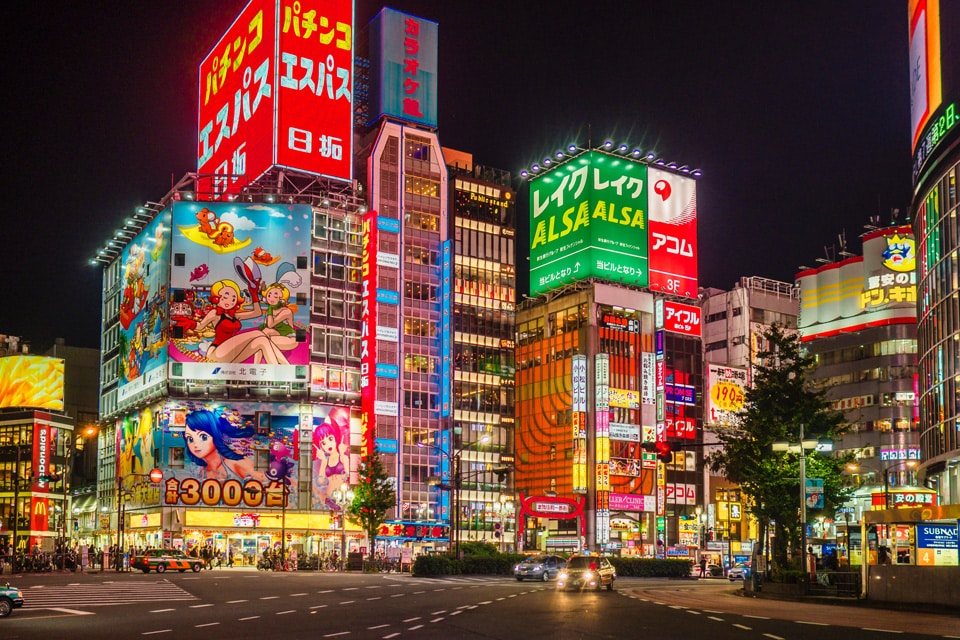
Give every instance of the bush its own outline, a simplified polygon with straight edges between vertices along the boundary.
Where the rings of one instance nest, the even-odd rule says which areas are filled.
[[[444,555],[421,555],[416,557],[413,564],[413,576],[458,575],[462,573],[461,563],[454,559]]]
[[[693,565],[690,559],[664,559],[621,557],[611,557],[610,561],[615,567],[618,577],[688,577]]]

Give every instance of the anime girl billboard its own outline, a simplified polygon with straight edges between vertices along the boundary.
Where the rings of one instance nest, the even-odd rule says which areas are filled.
[[[346,490],[350,483],[350,475],[353,470],[350,452],[351,424],[349,407],[330,407],[326,415],[315,415],[313,419],[312,452],[313,469],[312,508],[316,510],[327,510],[340,511],[340,506],[336,501],[334,492],[339,489]]]
[[[309,271],[306,266],[310,242],[311,208],[305,205],[290,205],[177,202],[173,209],[173,265],[171,269],[170,315],[170,357],[176,364],[171,375],[197,379],[294,381],[305,380],[310,348],[305,336],[309,321]]]
[[[183,469],[168,466],[164,473],[163,504],[220,506],[281,507],[286,492],[288,508],[297,508],[298,466],[297,428],[299,419],[296,405],[256,404],[226,405],[211,403],[188,402],[181,404],[168,404],[165,413],[167,425],[164,436],[166,449],[183,451]]]

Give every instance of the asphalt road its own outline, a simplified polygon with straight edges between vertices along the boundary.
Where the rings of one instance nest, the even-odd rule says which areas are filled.
[[[378,639],[552,640],[606,638],[625,640],[631,638],[773,640],[871,640],[893,634],[900,638],[960,638],[960,621],[957,617],[852,607],[760,600],[735,596],[736,586],[724,580],[667,580],[619,579],[614,592],[556,592],[553,585],[487,577],[455,577],[427,579],[391,574],[273,573],[236,569],[207,571],[200,573],[47,575],[0,578],[24,589],[26,606],[0,622],[0,636],[3,640],[112,638],[165,639],[315,638]]]

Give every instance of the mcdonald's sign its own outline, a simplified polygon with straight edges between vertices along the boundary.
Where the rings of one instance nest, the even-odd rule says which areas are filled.
[[[32,531],[49,531],[48,520],[49,502],[47,497],[34,497],[32,501],[30,521],[30,527]]]

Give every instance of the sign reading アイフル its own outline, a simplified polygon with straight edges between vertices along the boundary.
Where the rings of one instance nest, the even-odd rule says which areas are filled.
[[[639,286],[648,286],[647,171],[646,165],[597,151],[589,151],[532,180],[530,184],[531,240],[530,252],[531,294],[536,295],[576,281],[593,277]]]

